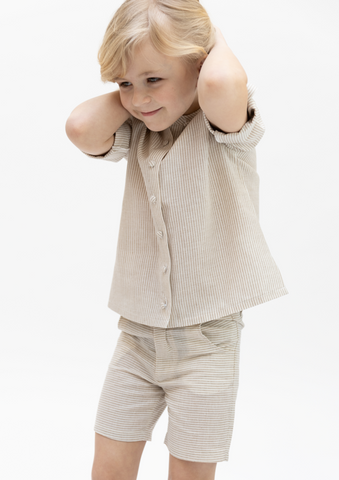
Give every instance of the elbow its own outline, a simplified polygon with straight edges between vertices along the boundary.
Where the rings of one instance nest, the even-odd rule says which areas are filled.
[[[65,124],[65,132],[68,138],[74,143],[74,139],[78,139],[81,134],[82,129],[80,123],[74,120],[73,116],[69,116]]]

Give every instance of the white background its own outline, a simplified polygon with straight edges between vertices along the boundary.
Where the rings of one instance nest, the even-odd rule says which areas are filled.
[[[1,452],[0,477],[9,480],[32,477],[36,480],[90,480],[94,449],[94,421],[101,388],[119,333],[117,322],[120,316],[107,307],[115,258],[127,162],[113,163],[86,157],[67,138],[64,125],[71,111],[81,102],[117,88],[116,84],[102,84],[96,56],[109,21],[121,2],[109,1],[64,0],[19,2],[6,5],[1,14],[1,190],[1,335],[0,339],[1,371]],[[260,184],[260,224],[290,294],[244,311],[240,374],[235,423],[229,461],[218,463],[216,480],[338,480],[339,474],[338,308],[338,157],[339,5],[335,0],[235,1],[202,2],[247,73],[249,81],[257,86],[255,98],[267,130],[257,149]],[[166,409],[153,431],[153,441],[147,442],[141,461],[138,480],[167,480],[168,454],[164,441],[168,418]]]

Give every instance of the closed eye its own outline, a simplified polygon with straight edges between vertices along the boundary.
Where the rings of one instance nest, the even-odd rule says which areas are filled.
[[[161,78],[155,77],[151,77],[146,80],[153,80],[149,83],[156,83],[161,80]],[[131,85],[125,85],[131,82],[123,82],[118,85],[121,87],[126,88],[130,86]],[[154,80],[156,81],[153,81]]]

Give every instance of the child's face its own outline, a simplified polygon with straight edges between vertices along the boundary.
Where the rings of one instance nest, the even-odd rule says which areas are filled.
[[[128,68],[124,79],[116,79],[120,89],[121,102],[124,108],[132,115],[145,123],[148,128],[153,131],[162,131],[170,126],[183,115],[196,111],[199,107],[197,91],[197,83],[201,66],[204,60],[197,61],[196,65],[189,68],[178,58],[166,56],[157,51],[152,45],[149,40],[145,40],[142,45],[136,48],[133,60],[128,64]],[[145,116],[141,113],[150,112],[160,109],[156,114]],[[147,75],[141,75],[148,71]]]

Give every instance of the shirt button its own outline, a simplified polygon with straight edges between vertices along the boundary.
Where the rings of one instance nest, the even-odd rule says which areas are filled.
[[[150,198],[150,200],[154,203],[156,203],[156,198],[153,194]]]
[[[149,162],[149,166],[153,168],[155,166],[155,162],[151,160]]]
[[[169,144],[169,140],[165,140],[163,143],[163,146],[165,146]]]
[[[165,265],[163,265],[163,272],[166,273],[167,271],[167,266]]]
[[[167,307],[167,301],[165,298],[164,302],[161,303],[161,308],[164,309]]]
[[[157,234],[161,239],[163,235],[163,232],[161,231],[157,231]]]

